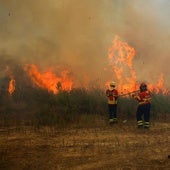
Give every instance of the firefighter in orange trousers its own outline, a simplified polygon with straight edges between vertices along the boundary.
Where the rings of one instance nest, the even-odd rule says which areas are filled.
[[[117,121],[117,107],[118,91],[116,89],[116,83],[112,81],[111,83],[110,81],[110,86],[106,91],[106,95],[108,99],[108,103],[109,117],[109,122],[112,123],[116,123]]]
[[[140,88],[140,92],[137,94],[132,94],[132,97],[138,101],[138,105],[136,115],[137,123],[137,127],[140,128],[149,128],[150,126],[150,113],[151,101],[150,103],[151,99],[151,94],[149,90],[147,89],[147,85],[145,83],[141,83]]]

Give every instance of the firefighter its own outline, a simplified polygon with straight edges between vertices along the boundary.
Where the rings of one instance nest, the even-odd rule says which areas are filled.
[[[138,101],[138,105],[136,115],[137,123],[137,127],[140,128],[149,128],[150,126],[150,112],[151,102],[150,104],[151,98],[151,94],[149,90],[148,92],[147,85],[145,83],[141,83],[140,86],[140,90],[138,94],[132,94],[132,97]]]
[[[110,86],[106,91],[106,95],[108,99],[108,103],[109,117],[109,122],[112,123],[116,123],[117,121],[117,107],[118,91],[116,89],[116,84],[113,80],[111,83],[110,81]]]

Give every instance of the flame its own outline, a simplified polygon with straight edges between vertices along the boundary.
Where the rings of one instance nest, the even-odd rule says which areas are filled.
[[[68,70],[64,70],[62,71],[60,76],[57,77],[53,71],[49,69],[46,71],[42,73],[40,73],[38,67],[36,65],[32,64],[33,65],[25,65],[25,72],[26,70],[29,76],[30,76],[32,80],[38,87],[46,89],[49,91],[54,93],[55,94],[59,92],[57,91],[63,90],[70,91],[72,88],[73,83],[71,79],[71,78],[68,77],[69,72]]]
[[[130,46],[125,42],[121,40],[119,36],[116,35],[114,39],[113,38],[112,46],[109,48],[108,53],[109,62],[114,73],[117,81],[117,89],[118,89],[120,93],[124,94],[129,92],[138,90],[139,88],[139,82],[137,82],[137,78],[136,73],[133,67],[133,60],[135,56],[136,53],[134,48]],[[148,85],[149,90],[156,93],[160,93],[166,94],[170,92],[164,87],[164,79],[163,74],[161,74],[156,85],[150,84],[152,83],[147,83]],[[107,81],[106,85],[108,86],[109,83]]]
[[[169,90],[165,88],[164,83],[164,76],[165,75],[161,74],[156,85],[150,84],[148,84],[148,88],[153,92],[157,94],[157,93],[170,94]]]
[[[8,91],[11,96],[12,94],[15,90],[15,80],[12,76],[10,82],[9,80],[9,84]]]
[[[133,67],[133,59],[136,53],[134,48],[129,46],[127,43],[120,40],[119,36],[115,36],[114,41],[113,39],[112,45],[109,49],[108,52],[108,56],[110,63],[110,64],[112,67],[116,77],[118,81],[118,85],[117,86],[119,91],[121,91],[121,93],[125,93],[131,91],[136,90],[136,75],[135,71]]]

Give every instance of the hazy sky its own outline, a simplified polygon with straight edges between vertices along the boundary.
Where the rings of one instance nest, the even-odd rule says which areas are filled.
[[[134,66],[138,80],[156,81],[163,72],[166,86],[170,87],[169,69],[170,57],[170,6],[170,0],[0,0],[0,52],[1,62],[5,58],[16,60],[16,62],[37,64],[39,67],[44,68],[60,66],[68,67],[75,77],[81,81],[87,76],[91,81],[95,81],[99,79],[103,82],[107,81],[112,74],[108,70],[108,49],[111,45],[115,35],[119,35],[121,39],[125,41],[136,50],[136,55],[134,59]]]

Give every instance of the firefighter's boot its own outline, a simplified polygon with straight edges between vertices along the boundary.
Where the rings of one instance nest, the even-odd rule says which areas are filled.
[[[110,117],[109,122],[111,125],[114,121],[114,119],[112,118],[111,119]]]
[[[143,122],[144,121],[140,120],[138,121],[137,122],[137,127],[139,128],[143,128]]]
[[[145,122],[144,124],[144,128],[147,129],[149,129],[150,125],[150,123],[149,122]]]

